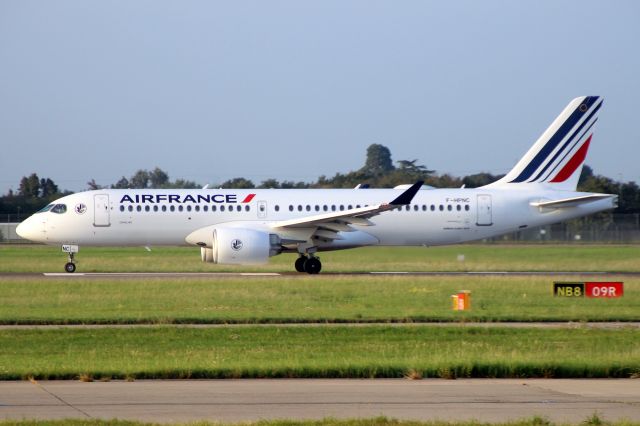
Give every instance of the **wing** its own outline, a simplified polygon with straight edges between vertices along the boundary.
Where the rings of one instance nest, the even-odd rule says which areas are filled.
[[[348,232],[357,231],[350,225],[369,226],[373,225],[369,218],[402,205],[410,204],[417,192],[423,184],[423,181],[418,181],[391,202],[339,211],[276,222],[271,225],[272,228],[289,229],[303,228],[311,231],[311,238],[316,237],[326,240],[333,240],[340,239],[339,232]]]

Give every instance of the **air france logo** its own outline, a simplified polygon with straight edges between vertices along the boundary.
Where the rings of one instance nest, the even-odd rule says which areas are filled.
[[[171,204],[202,203],[248,203],[252,201],[256,194],[252,192],[239,202],[237,194],[205,194],[201,193],[187,194],[173,194],[161,193],[159,194],[126,194],[122,196],[120,203],[152,204],[167,203]]]
[[[78,214],[83,214],[87,211],[87,207],[84,203],[80,203],[75,206],[75,212]]]
[[[239,239],[233,239],[231,243],[231,248],[235,251],[239,251],[242,249],[243,245],[242,241]]]

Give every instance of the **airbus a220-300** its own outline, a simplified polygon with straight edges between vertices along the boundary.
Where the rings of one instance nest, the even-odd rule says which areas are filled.
[[[74,255],[80,246],[132,246],[191,245],[200,247],[202,261],[221,264],[265,264],[270,257],[283,253],[298,253],[295,270],[312,274],[320,272],[321,264],[317,252],[369,246],[436,246],[476,240],[580,217],[616,207],[617,195],[577,192],[576,188],[603,100],[596,95],[573,99],[507,175],[495,182],[479,188],[436,189],[423,187],[423,181],[391,189],[256,189],[246,190],[224,189],[179,190],[171,189],[105,189],[78,193],[60,198],[19,224],[17,231],[23,238],[48,244],[60,244],[69,255],[66,272],[75,272]]]

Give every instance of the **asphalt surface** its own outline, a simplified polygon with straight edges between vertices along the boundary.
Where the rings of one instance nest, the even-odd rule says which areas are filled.
[[[56,272],[49,273],[0,273],[0,279],[18,279],[31,278],[54,279],[65,278],[70,279],[113,278],[141,279],[156,278],[214,278],[237,277],[266,277],[299,276],[305,277],[309,275],[293,272],[255,272],[251,273],[233,272],[108,272],[87,273],[79,272],[74,273]],[[339,273],[321,272],[320,276],[471,276],[544,276],[548,277],[559,276],[578,276],[606,278],[640,277],[640,272],[577,271],[470,271],[466,272],[454,271],[374,271],[372,272],[345,272]]]
[[[601,418],[612,421],[627,419],[640,422],[640,380],[627,379],[605,380],[556,380],[550,379],[520,380],[514,379],[414,380],[391,379],[379,380],[226,380],[103,382],[86,383],[73,381],[13,382],[0,382],[0,418],[9,419],[33,418],[40,419],[80,418],[122,419],[161,422],[189,422],[203,419],[233,422],[266,419],[318,419],[326,417],[345,418],[367,418],[381,415],[393,418],[423,420],[476,420],[488,422],[543,416],[555,422],[581,422],[595,413]]]

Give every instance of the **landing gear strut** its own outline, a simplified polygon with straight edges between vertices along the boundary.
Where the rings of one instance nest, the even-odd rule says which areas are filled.
[[[78,245],[63,244],[62,247],[62,251],[68,254],[68,261],[65,265],[65,270],[67,273],[71,273],[75,272],[76,268],[74,261],[74,256],[79,250]]]
[[[316,257],[310,254],[309,256],[301,254],[295,262],[295,267],[296,271],[301,272],[306,272],[310,274],[318,274],[320,271],[322,266],[319,258]]]
[[[74,253],[69,253],[69,260],[65,265],[65,270],[67,273],[71,273],[75,272],[76,268],[76,266],[74,262]]]

